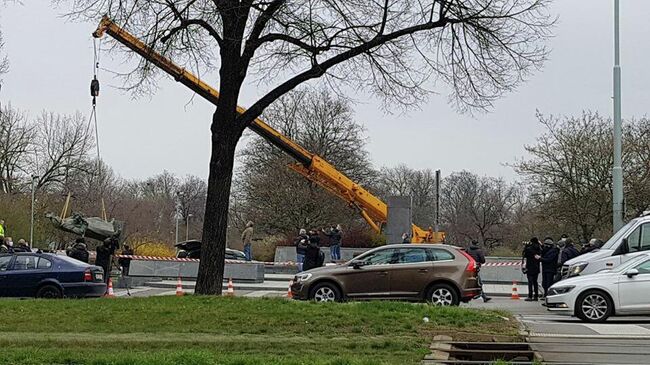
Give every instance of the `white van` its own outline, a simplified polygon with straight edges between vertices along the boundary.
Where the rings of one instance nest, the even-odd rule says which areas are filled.
[[[577,257],[566,262],[562,268],[562,277],[564,278],[595,273],[600,271],[614,268],[646,251],[650,251],[650,212],[646,212],[641,217],[633,219],[613,235],[600,249]]]

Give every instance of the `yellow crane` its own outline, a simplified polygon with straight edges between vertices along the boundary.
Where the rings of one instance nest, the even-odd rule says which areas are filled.
[[[264,122],[261,118],[256,118],[248,127],[267,141],[295,159],[299,162],[289,166],[293,170],[337,196],[359,211],[361,215],[375,231],[380,232],[387,219],[387,204],[339,171],[331,164],[322,158],[310,152]],[[216,106],[220,95],[218,91],[201,80],[195,75],[176,64],[156,51],[105,16],[93,34],[94,38],[100,38],[106,33],[164,71],[176,80]],[[425,230],[413,224],[412,229],[412,243],[437,243],[444,241],[444,232],[434,232],[431,228]],[[245,112],[244,108],[238,105],[237,110],[240,114]]]

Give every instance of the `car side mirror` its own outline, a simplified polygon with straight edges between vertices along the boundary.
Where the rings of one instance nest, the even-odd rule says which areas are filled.
[[[624,274],[628,276],[628,278],[631,278],[639,274],[639,271],[636,269],[630,269]]]
[[[359,269],[367,264],[365,261],[361,260],[352,260],[350,264],[350,266],[354,268],[355,269]]]

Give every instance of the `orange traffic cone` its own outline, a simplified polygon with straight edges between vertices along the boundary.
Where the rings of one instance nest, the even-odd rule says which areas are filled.
[[[185,293],[184,292],[182,286],[182,282],[180,277],[178,277],[178,280],[176,288],[176,296],[184,296]]]
[[[518,293],[517,285],[517,281],[513,281],[513,284],[511,298],[513,300],[519,300],[520,298],[520,297]]]
[[[293,284],[293,280],[290,280],[287,294],[287,298],[291,299],[292,298],[293,298],[292,292],[291,288]]]
[[[231,278],[229,278],[229,280],[227,288],[226,296],[233,296],[235,295],[233,282]]]
[[[108,281],[107,292],[104,296],[104,297],[111,298],[115,298],[114,292],[113,289],[112,279],[109,277]]]

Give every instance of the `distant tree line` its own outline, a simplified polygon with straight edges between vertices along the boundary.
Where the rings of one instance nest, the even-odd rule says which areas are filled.
[[[36,176],[37,245],[70,237],[52,230],[42,216],[47,211],[60,212],[67,196],[71,196],[70,210],[100,217],[102,198],[108,217],[126,221],[126,240],[173,243],[178,218],[180,240],[184,239],[189,222],[189,238],[200,239],[207,191],[206,180],[195,176],[180,177],[166,171],[147,179],[123,179],[95,156],[93,131],[82,114],[68,115],[44,112],[33,118],[9,104],[2,104],[0,116],[0,209],[10,231],[25,238],[29,229],[29,210],[32,176]],[[449,243],[464,245],[474,238],[489,248],[504,246],[515,250],[520,242],[536,235],[558,236],[566,232],[575,238],[607,238],[611,233],[611,176],[612,154],[611,121],[591,111],[575,117],[545,116],[538,112],[537,119],[546,129],[533,145],[525,146],[527,156],[511,164],[521,178],[515,182],[465,171],[453,172],[444,177],[440,189],[440,219]],[[299,229],[342,224],[346,232],[344,245],[373,246],[383,241],[371,231],[355,209],[288,168],[294,161],[258,137],[250,135],[238,156],[239,165],[234,182],[229,215],[229,245],[238,247],[239,233],[248,220],[255,221],[257,237],[272,237],[273,243],[288,244]],[[266,110],[263,118],[277,129],[311,151],[323,157],[352,179],[379,196],[408,195],[413,198],[413,220],[424,228],[434,225],[436,184],[434,169],[416,170],[405,164],[377,169],[370,162],[363,125],[355,120],[351,102],[327,90],[302,88],[283,97]],[[650,207],[650,119],[627,120],[624,130],[624,164],[627,219],[634,217]]]

